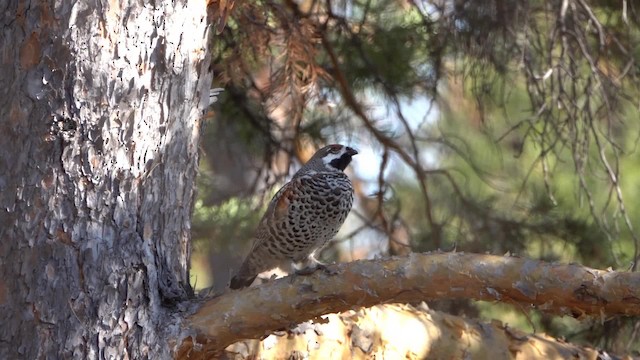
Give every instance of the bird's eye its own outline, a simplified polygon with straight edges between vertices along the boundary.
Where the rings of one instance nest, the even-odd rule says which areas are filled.
[[[338,147],[332,147],[330,150],[331,153],[335,154],[339,152],[340,150],[340,148]]]

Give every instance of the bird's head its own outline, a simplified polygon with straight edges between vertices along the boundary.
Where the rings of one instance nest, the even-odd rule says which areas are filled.
[[[338,144],[332,144],[319,149],[303,167],[301,170],[305,171],[344,171],[351,161],[354,155],[359,154],[356,150],[350,147]]]

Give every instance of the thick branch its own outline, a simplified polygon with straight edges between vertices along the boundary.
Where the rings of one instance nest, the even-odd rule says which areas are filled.
[[[529,359],[595,359],[599,356],[597,349],[573,344],[542,334],[529,334],[510,327],[498,321],[484,322],[443,313],[426,308],[422,304],[417,307],[405,304],[389,304],[324,316],[328,323],[323,324],[306,322],[289,331],[277,332],[262,340],[244,340],[227,347],[221,357],[249,359],[281,359],[304,358],[327,359],[472,359],[476,360]]]
[[[187,321],[197,335],[197,342],[204,344],[202,350],[219,350],[240,339],[260,337],[272,330],[286,327],[330,313],[340,312],[360,306],[368,307],[377,304],[394,302],[401,303],[440,299],[473,299],[517,303],[535,306],[540,309],[574,316],[591,315],[603,316],[614,315],[640,315],[640,273],[595,270],[575,264],[567,265],[550,263],[514,257],[455,253],[437,253],[433,254],[417,254],[383,260],[359,261],[332,266],[333,274],[318,271],[310,276],[295,276],[276,280],[264,285],[228,293],[208,301]],[[184,343],[184,347],[192,347],[191,339]]]

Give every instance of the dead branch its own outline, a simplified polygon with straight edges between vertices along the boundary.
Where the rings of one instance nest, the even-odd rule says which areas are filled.
[[[259,338],[274,330],[288,327],[327,314],[386,303],[417,303],[428,300],[445,299],[472,299],[515,303],[546,311],[578,317],[593,315],[601,317],[617,315],[640,315],[640,273],[591,269],[577,264],[557,264],[516,257],[457,253],[434,253],[430,254],[416,254],[388,259],[358,261],[330,266],[330,271],[319,271],[309,276],[292,276],[276,280],[264,285],[227,293],[206,301],[187,321],[186,326],[190,329],[179,353],[186,354],[194,347],[192,334],[200,351],[220,351],[230,344],[246,338]]]

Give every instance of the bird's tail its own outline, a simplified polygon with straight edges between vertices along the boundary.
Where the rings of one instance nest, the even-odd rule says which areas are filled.
[[[253,282],[257,276],[257,275],[248,276],[248,277],[241,276],[240,272],[232,278],[230,284],[230,289],[239,289],[250,286]]]
[[[259,274],[255,271],[251,271],[250,260],[250,255],[245,260],[241,266],[238,271],[231,280],[230,285],[230,289],[238,289],[250,286],[257,276]]]

